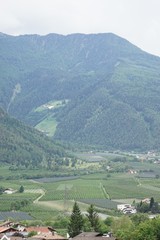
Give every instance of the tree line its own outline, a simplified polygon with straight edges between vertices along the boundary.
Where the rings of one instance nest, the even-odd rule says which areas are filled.
[[[115,237],[119,240],[160,240],[160,217],[156,217],[150,220],[148,215],[143,213],[139,213],[131,215],[124,215],[118,218],[111,217],[107,217],[104,221],[100,220],[97,212],[94,206],[90,205],[88,209],[86,215],[82,214],[78,204],[75,201],[73,208],[72,213],[70,217],[69,222],[67,226],[70,237],[73,237],[83,232],[93,231],[101,233],[105,233],[112,232]],[[153,198],[151,204],[153,207]]]

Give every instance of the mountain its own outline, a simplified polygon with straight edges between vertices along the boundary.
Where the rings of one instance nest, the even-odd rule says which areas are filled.
[[[33,127],[29,127],[25,125],[19,121],[11,117],[0,108],[0,163],[7,163],[18,167],[28,167],[33,168],[42,167],[44,168],[48,166],[48,160],[49,160],[55,163],[59,161],[62,158],[66,157],[67,155],[62,147],[57,144],[52,142],[48,137],[34,129]]]
[[[160,58],[147,53],[143,51],[126,40],[111,33],[104,34],[73,34],[65,36],[56,34],[50,34],[45,36],[33,35],[26,35],[14,37],[3,34],[0,35],[0,70],[1,74],[0,89],[0,105],[15,117],[25,122],[42,130],[55,139],[86,145],[98,146],[110,149],[135,150],[147,150],[160,148],[160,109],[159,105],[160,99]]]

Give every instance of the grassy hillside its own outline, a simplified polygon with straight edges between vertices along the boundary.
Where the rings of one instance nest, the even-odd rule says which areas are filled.
[[[124,39],[110,33],[106,34],[74,34],[66,36],[54,34],[50,34],[46,36],[30,35],[15,37],[5,35],[1,35],[0,40],[0,69],[1,73],[0,94],[0,105],[4,107],[7,111],[17,118],[45,132],[56,139],[74,143],[89,145],[94,145],[110,149],[141,150],[160,149],[160,110],[159,106],[160,98],[160,90],[159,86],[160,78],[160,58],[151,55],[144,52]],[[60,102],[62,106],[44,109],[41,107],[50,102]]]

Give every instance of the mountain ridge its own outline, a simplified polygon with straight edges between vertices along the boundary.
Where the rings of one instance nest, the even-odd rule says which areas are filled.
[[[144,150],[160,148],[160,141],[158,137],[160,131],[159,127],[160,121],[160,111],[158,103],[160,99],[159,95],[160,91],[159,85],[160,77],[160,58],[151,54],[145,52],[128,41],[112,33],[92,34],[71,34],[66,36],[52,33],[45,36],[33,35],[23,35],[21,36],[0,38],[0,68],[1,72],[0,97],[0,105],[6,109],[8,108],[9,113],[21,120],[35,126],[40,120],[49,116],[57,122],[54,138],[60,140],[89,145],[99,145],[105,148],[122,149],[139,149]],[[55,101],[66,102],[66,104],[59,108],[36,112],[35,109],[50,101]],[[11,102],[16,86],[19,86],[19,90],[13,101]]]

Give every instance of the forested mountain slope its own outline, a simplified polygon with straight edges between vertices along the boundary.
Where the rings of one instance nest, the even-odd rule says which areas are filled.
[[[7,163],[18,167],[32,168],[39,167],[48,168],[48,161],[56,163],[63,157],[67,156],[63,148],[58,145],[54,143],[47,137],[42,134],[33,128],[25,125],[19,121],[11,117],[7,114],[0,108],[0,163]]]
[[[45,119],[49,110],[56,121],[56,130],[54,136],[55,139],[83,144],[102,146],[106,148],[133,150],[132,149],[148,150],[160,148],[160,58],[149,54],[141,50],[124,39],[110,33],[106,34],[74,34],[65,36],[54,34],[50,34],[46,36],[31,35],[27,35],[15,37],[2,34],[0,36],[0,103],[6,110],[17,118],[22,120],[34,126]],[[40,106],[51,101],[57,101],[66,102],[61,107],[53,108],[49,108],[44,112],[35,110]]]

